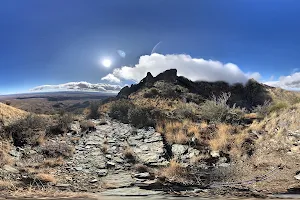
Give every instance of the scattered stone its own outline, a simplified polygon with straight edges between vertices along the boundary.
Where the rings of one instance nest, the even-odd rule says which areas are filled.
[[[140,179],[150,179],[151,177],[150,173],[148,172],[144,172],[146,173],[142,173],[134,174],[134,177]]]
[[[95,183],[99,181],[96,179],[94,179],[89,182],[91,183]]]
[[[56,184],[56,187],[66,188],[72,186],[69,184]]]
[[[188,150],[188,146],[187,145],[173,144],[172,147],[172,151],[173,155],[179,156],[184,154]]]
[[[220,157],[220,152],[218,151],[212,151],[211,150],[210,155],[215,158]]]
[[[106,176],[108,172],[108,170],[106,169],[101,169],[103,170],[98,170],[97,172],[98,176]]]
[[[99,193],[106,196],[146,196],[155,195],[164,194],[160,191],[146,190],[138,188],[139,187],[133,187],[129,188],[121,188],[109,190]]]
[[[108,167],[114,167],[115,165],[115,163],[113,162],[108,161],[107,164]]]
[[[300,180],[300,172],[296,173],[296,175],[294,177],[295,179]]]
[[[135,181],[134,180],[131,175],[127,172],[121,172],[117,174],[110,174],[105,177],[104,177],[101,179],[103,182],[108,184],[112,186],[112,188],[128,187],[134,184]]]
[[[9,154],[14,157],[19,157],[20,156],[20,152],[18,151],[13,149],[13,150],[10,151]]]
[[[75,170],[78,171],[82,171],[83,168],[81,167],[75,167]]]

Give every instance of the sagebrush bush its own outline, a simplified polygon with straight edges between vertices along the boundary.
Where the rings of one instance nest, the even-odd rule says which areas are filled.
[[[269,113],[270,109],[270,105],[271,105],[270,101],[265,101],[262,105],[258,105],[253,107],[252,110],[252,112],[257,113],[259,117],[264,117]]]
[[[13,139],[13,142],[15,146],[23,146],[27,144],[34,145],[36,144],[39,137],[39,133],[44,133],[41,131],[44,131],[47,123],[45,119],[43,117],[32,114],[25,117],[27,118],[21,119],[10,125],[5,127],[5,132],[6,136]]]
[[[195,120],[197,118],[196,113],[196,109],[197,105],[193,103],[185,103],[187,104],[183,104],[180,106],[175,110],[174,111],[175,116],[179,119],[188,119]]]
[[[234,105],[231,107],[227,104],[229,97],[230,99],[231,94],[229,93],[222,93],[221,95],[217,97],[214,94],[211,99],[207,100],[201,105],[200,104],[201,113],[201,117],[205,120],[216,122],[220,122],[237,123],[242,119],[245,113],[245,110],[239,108]]]
[[[114,119],[116,119],[124,123],[128,123],[128,113],[129,109],[133,108],[133,104],[128,100],[123,99],[121,100],[120,100],[113,102],[110,108],[109,112],[109,116]]]
[[[89,109],[89,113],[88,118],[91,119],[98,119],[100,116],[99,108],[100,106],[100,102],[91,102]]]
[[[159,96],[159,91],[155,88],[151,88],[151,89],[145,92],[143,96],[145,97],[143,98],[153,98],[157,96],[158,94]]]
[[[275,112],[288,107],[288,104],[285,102],[279,102],[272,104],[269,109],[270,112]]]
[[[96,127],[95,123],[89,120],[85,120],[80,122],[81,131],[85,131],[89,130],[87,131],[92,131],[96,129]]]
[[[187,89],[181,86],[177,85],[173,85],[173,84],[162,81],[159,81],[154,84],[154,86],[160,91],[160,95],[163,97],[168,98],[176,98],[180,96],[180,94],[187,93],[188,91]]]
[[[62,134],[66,132],[70,129],[71,124],[74,120],[74,116],[70,113],[63,113],[54,119],[54,125],[47,127],[47,132],[46,130],[47,135],[57,135]]]
[[[128,119],[129,123],[138,128],[153,126],[154,125],[154,121],[151,117],[149,110],[145,109],[146,108],[132,107],[134,108],[130,108],[128,112]]]

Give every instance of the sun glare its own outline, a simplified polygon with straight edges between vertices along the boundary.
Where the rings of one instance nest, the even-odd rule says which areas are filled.
[[[105,67],[109,68],[111,65],[112,64],[111,60],[107,59],[103,59],[105,60],[102,60],[102,65]]]

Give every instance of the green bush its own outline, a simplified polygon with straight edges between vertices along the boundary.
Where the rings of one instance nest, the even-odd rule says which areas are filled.
[[[285,102],[278,102],[270,106],[269,111],[270,112],[275,112],[288,107],[288,104]]]
[[[201,115],[202,119],[209,121],[217,122],[238,123],[243,117],[245,113],[245,110],[235,106],[234,104],[231,108],[227,103],[231,95],[230,93],[222,93],[221,95],[217,97],[214,94],[211,99],[207,100],[201,105],[200,104]]]
[[[128,112],[130,108],[133,108],[133,104],[128,101],[130,100],[121,99],[123,100],[120,100],[113,102],[110,108],[110,109],[109,113],[108,113],[111,118],[116,119],[124,123],[128,123]]]
[[[143,96],[145,97],[143,98],[153,98],[157,96],[158,94],[159,96],[159,91],[155,88],[151,88],[151,89],[146,92],[145,92]]]
[[[99,109],[100,103],[98,102],[91,102],[89,109],[89,112],[88,119],[99,119],[100,115]]]
[[[197,116],[196,115],[195,110],[198,105],[197,105],[194,103],[188,103],[184,104],[175,110],[174,109],[174,113],[177,119],[187,119],[196,120]]]
[[[33,145],[37,144],[38,141],[37,141],[40,135],[45,129],[46,124],[47,124],[45,119],[43,117],[31,114],[26,117],[27,118],[21,119],[10,125],[5,127],[4,129],[6,136],[13,139],[13,142],[15,146],[23,146],[29,144],[29,145]]]
[[[128,112],[128,119],[129,123],[138,128],[153,126],[154,126],[154,121],[151,117],[149,110],[143,108],[135,107],[134,108],[130,108]]]

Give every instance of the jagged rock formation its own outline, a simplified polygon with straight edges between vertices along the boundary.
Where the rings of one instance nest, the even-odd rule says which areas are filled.
[[[271,99],[266,91],[267,87],[264,85],[259,83],[252,79],[249,80],[245,85],[238,83],[231,85],[225,82],[221,81],[214,82],[198,81],[194,82],[182,76],[177,76],[177,69],[171,69],[165,71],[154,77],[152,75],[149,71],[146,77],[137,84],[132,84],[129,88],[129,86],[124,87],[117,95],[118,98],[126,98],[130,95],[143,89],[148,88],[152,88],[156,82],[161,81],[168,83],[172,85],[178,85],[182,87],[186,88],[189,93],[193,93],[199,95],[204,99],[210,98],[213,94],[217,96],[224,92],[230,92],[231,94],[230,104],[235,104],[242,107],[250,108],[259,104],[263,104],[267,100]]]

